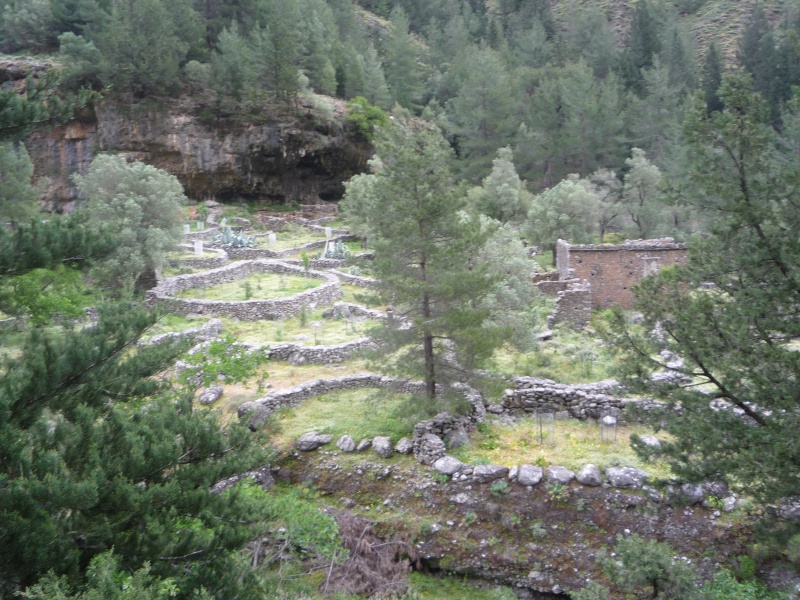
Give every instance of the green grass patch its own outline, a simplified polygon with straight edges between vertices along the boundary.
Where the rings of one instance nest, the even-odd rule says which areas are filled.
[[[215,258],[220,256],[218,253],[214,252],[205,251],[200,254],[196,254],[193,250],[187,250],[184,252],[176,252],[167,254],[168,261],[174,261],[198,259]]]
[[[204,287],[193,288],[180,292],[176,297],[187,299],[199,299],[225,301],[240,301],[286,297],[320,286],[324,283],[323,279],[289,275],[266,273],[255,273],[236,281]]]
[[[553,339],[541,343],[533,350],[524,353],[505,345],[494,353],[491,369],[505,376],[526,376],[544,378],[567,384],[588,383],[611,378],[615,360],[610,350],[598,342],[590,331],[576,332],[566,329],[558,331]]]
[[[552,444],[546,439],[540,444],[537,435],[535,418],[521,420],[512,426],[480,425],[480,431],[472,435],[470,447],[457,450],[454,454],[464,462],[479,464],[484,463],[508,465],[529,464],[544,466],[556,465],[563,466],[575,471],[590,463],[602,469],[612,466],[628,466],[640,468],[653,478],[666,478],[672,475],[665,463],[643,463],[636,455],[630,446],[630,434],[652,435],[653,431],[643,425],[633,424],[618,427],[615,443],[601,441],[599,424],[571,419],[555,421]]]
[[[347,433],[357,441],[363,438],[372,438],[378,435],[389,436],[395,441],[402,437],[411,435],[415,424],[436,414],[437,406],[426,399],[406,394],[397,394],[381,389],[357,389],[325,394],[305,401],[299,406],[276,411],[270,424],[271,438],[278,446],[288,446],[304,433],[310,431],[333,434],[335,440]]]
[[[437,577],[416,572],[409,574],[409,590],[411,597],[428,600],[450,600],[454,598],[468,598],[472,600],[515,600],[516,596],[511,588],[498,586],[489,588],[483,587],[479,588],[471,585],[463,578],[456,575],[448,575]]]
[[[543,272],[551,271],[555,269],[553,262],[553,254],[552,249],[544,252],[537,252],[533,257],[534,260]]]
[[[344,319],[326,319],[322,317],[323,308],[307,311],[305,318],[298,316],[281,320],[239,321],[226,317],[221,317],[223,325],[223,332],[231,335],[239,341],[255,344],[276,344],[290,342],[309,346],[316,345],[335,345],[345,343],[365,336],[368,329],[377,323],[372,320],[362,320],[348,321]],[[202,316],[166,314],[148,333],[146,339],[155,335],[167,332],[178,332],[201,326],[213,317]]]
[[[273,321],[237,322],[223,317],[224,328],[239,340],[250,343],[271,344],[293,342],[305,345],[335,345],[351,341],[365,336],[368,328],[374,325],[375,321],[348,321],[344,319],[325,319],[321,316],[323,308],[308,311],[304,319],[302,315],[291,318]]]
[[[275,232],[276,238],[276,243],[269,246],[268,237],[264,236],[257,238],[257,247],[262,248],[279,251],[297,248],[307,243],[325,240],[324,233],[311,230],[307,228],[289,224],[283,231]]]

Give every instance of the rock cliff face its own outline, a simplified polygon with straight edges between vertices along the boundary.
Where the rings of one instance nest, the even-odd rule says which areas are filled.
[[[63,126],[33,134],[25,141],[36,167],[36,178],[45,188],[45,207],[61,212],[69,211],[78,199],[77,190],[70,180],[72,174],[85,172],[97,152],[119,153],[163,169],[177,176],[183,185],[189,198],[196,200],[230,200],[239,198],[270,203],[297,201],[310,204],[339,200],[344,192],[343,181],[364,170],[371,151],[370,145],[345,134],[341,121],[323,122],[301,106],[296,117],[280,117],[257,124],[242,123],[219,125],[210,125],[200,120],[189,101],[175,101],[157,106],[153,104],[126,105],[105,101],[86,114]]]

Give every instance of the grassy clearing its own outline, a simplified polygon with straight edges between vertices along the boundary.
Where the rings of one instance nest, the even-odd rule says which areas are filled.
[[[306,345],[335,345],[345,343],[366,336],[366,330],[377,323],[372,320],[358,320],[350,322],[344,319],[326,319],[321,317],[325,307],[307,311],[305,318],[301,316],[275,321],[238,321],[222,316],[223,332],[231,335],[239,341],[255,344],[276,344],[290,342]],[[161,318],[144,339],[166,332],[178,332],[201,326],[213,317],[191,315],[187,316],[169,314]]]
[[[615,360],[609,349],[585,333],[577,333],[562,329],[552,340],[543,342],[534,350],[527,352],[520,352],[505,346],[496,352],[493,358],[492,369],[506,376],[527,376],[544,378],[568,384],[593,382],[612,377]]]
[[[316,309],[307,312],[305,318],[301,316],[276,321],[236,322],[230,319],[223,318],[224,328],[238,339],[250,343],[273,344],[291,342],[299,343],[307,346],[316,345],[336,345],[364,337],[368,328],[376,323],[372,321],[357,321],[349,322],[343,319],[323,319],[321,315],[324,309]]]
[[[332,434],[335,439],[348,433],[356,440],[382,435],[391,437],[395,441],[402,437],[411,435],[415,424],[434,415],[437,407],[428,400],[406,394],[395,394],[382,389],[357,389],[322,395],[306,401],[300,406],[276,411],[270,427],[272,441],[279,446],[288,446],[304,433],[311,430]]]
[[[575,420],[560,420],[555,422],[552,444],[546,438],[544,443],[538,443],[535,418],[520,421],[512,426],[500,426],[488,424],[480,425],[480,431],[472,436],[470,447],[457,450],[454,454],[462,461],[477,464],[486,463],[506,465],[531,464],[541,466],[560,465],[575,471],[590,463],[604,469],[610,466],[629,466],[641,468],[653,478],[665,478],[671,476],[668,466],[661,463],[642,463],[630,447],[629,438],[634,433],[641,435],[652,434],[652,430],[641,425],[633,424],[618,427],[615,443],[600,440],[600,428],[598,424]]]
[[[325,282],[321,279],[289,275],[279,275],[268,273],[255,273],[236,281],[204,287],[193,288],[180,292],[177,297],[184,298],[226,301],[240,301],[286,297],[320,286]]]
[[[553,262],[553,254],[552,250],[542,252],[538,252],[534,255],[533,259],[537,264],[542,272],[547,272],[551,271],[555,269]]]
[[[325,238],[324,234],[300,227],[293,227],[281,232],[276,232],[276,242],[270,246],[267,237],[261,237],[257,238],[257,247],[278,251],[286,250],[299,247],[310,242],[323,241]]]
[[[243,403],[257,400],[264,397],[269,391],[289,388],[310,381],[322,378],[331,378],[362,373],[368,370],[362,361],[353,360],[344,365],[311,365],[295,366],[288,363],[271,362],[261,368],[249,382],[237,384],[229,384],[224,386],[224,393],[220,400],[206,409],[218,412],[222,421],[226,423],[236,420],[238,407]],[[264,377],[265,387],[260,389],[257,382],[260,377]]]
[[[219,253],[213,252],[205,251],[200,254],[196,254],[193,250],[187,250],[183,252],[168,253],[167,257],[168,261],[174,261],[198,259],[213,258],[219,257]]]

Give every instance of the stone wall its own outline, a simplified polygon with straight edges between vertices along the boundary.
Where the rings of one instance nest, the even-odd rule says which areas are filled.
[[[342,283],[367,288],[377,288],[379,283],[377,279],[349,274],[335,269],[331,269],[331,272],[339,278]]]
[[[569,417],[583,420],[589,418],[598,419],[603,414],[622,410],[632,400],[613,395],[614,390],[618,388],[618,381],[608,380],[587,384],[559,384],[551,380],[528,377],[517,377],[512,380],[514,387],[506,390],[501,403],[502,411],[517,416],[532,415],[539,411],[567,412]]]
[[[306,272],[301,268],[278,261],[255,260],[239,262],[203,273],[179,276],[162,280],[156,287],[148,291],[148,302],[152,305],[162,305],[167,311],[179,314],[188,314],[193,313],[214,316],[225,316],[249,321],[264,319],[278,319],[291,317],[300,313],[303,307],[314,308],[335,302],[342,294],[338,278],[331,274],[315,271]],[[240,280],[249,275],[258,272],[283,274],[301,276],[305,275],[326,281],[323,285],[286,298],[258,299],[236,302],[193,299],[179,299],[174,296],[185,290]]]
[[[592,311],[592,288],[588,282],[575,279],[556,283],[566,285],[565,289],[556,292],[556,302],[553,313],[548,318],[548,327],[553,327],[560,324],[566,325],[575,329],[583,329],[589,325]]]
[[[344,362],[363,349],[375,347],[371,338],[363,337],[352,341],[330,346],[309,346],[293,343],[277,344],[270,347],[267,354],[271,360],[286,361],[296,365],[309,364],[338,364]]]
[[[294,255],[304,251],[317,250],[322,250],[328,241],[350,241],[355,238],[350,235],[341,235],[327,240],[320,240],[311,242],[292,248],[281,250],[271,250],[267,248],[226,248],[229,257],[235,260],[270,259],[282,258]],[[259,234],[254,237],[264,237],[269,234]]]
[[[176,267],[185,267],[197,269],[215,269],[224,266],[230,262],[227,254],[223,249],[209,248],[204,246],[204,252],[214,253],[216,257],[207,257],[176,259],[169,259],[170,265]],[[193,251],[193,246],[183,244],[182,248],[188,251]]]
[[[687,251],[685,244],[675,243],[671,237],[661,239],[628,241],[619,245],[571,245],[561,239],[557,243],[557,269],[561,280],[577,278],[591,283],[592,308],[606,308],[616,303],[626,308],[632,308],[634,298],[630,287],[644,276],[656,272],[661,266],[686,263]]]

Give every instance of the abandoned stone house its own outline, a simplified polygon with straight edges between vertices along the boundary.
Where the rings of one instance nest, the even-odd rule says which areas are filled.
[[[633,308],[634,297],[630,287],[645,276],[655,272],[663,266],[684,263],[687,255],[686,244],[677,243],[671,238],[644,240],[630,240],[618,245],[605,244],[599,245],[586,244],[574,245],[559,239],[556,245],[556,270],[535,277],[534,281],[542,292],[558,298],[555,311],[551,317],[551,325],[567,323],[580,329],[588,324],[593,309],[609,307],[616,303],[625,308]]]

